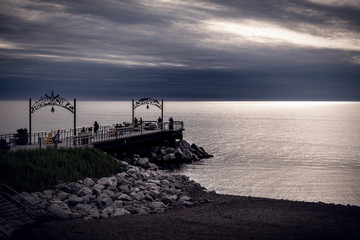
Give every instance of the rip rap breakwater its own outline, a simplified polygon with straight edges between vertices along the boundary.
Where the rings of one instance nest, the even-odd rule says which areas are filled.
[[[193,201],[190,196],[190,192],[195,191],[207,191],[199,184],[190,180],[187,176],[170,174],[160,169],[146,157],[142,157],[138,154],[134,154],[131,158],[127,157],[123,158],[125,161],[119,160],[123,166],[125,171],[110,177],[104,177],[99,179],[93,178],[87,178],[76,182],[62,183],[55,186],[55,188],[33,193],[23,192],[19,195],[37,207],[36,211],[40,219],[52,220],[66,220],[76,218],[91,219],[110,218],[125,215],[157,213],[167,211],[168,209],[190,207],[198,203]],[[194,144],[191,145],[184,140],[177,142],[175,148],[162,146],[154,147],[150,148],[145,154],[150,155],[152,161],[160,164],[163,162],[189,162],[211,157],[204,149]],[[24,225],[19,221],[6,222],[3,218],[1,224],[6,232],[10,234],[16,229]]]
[[[188,176],[180,175],[172,175],[158,169],[156,165],[150,163],[149,169],[130,165],[125,162],[121,162],[127,170],[114,176],[97,179],[88,178],[75,182],[60,184],[56,186],[54,190],[47,190],[30,194],[25,192],[21,193],[22,197],[39,207],[38,214],[50,216],[60,220],[64,220],[74,218],[93,219],[114,217],[129,214],[142,214],[162,212],[172,208],[192,206],[194,203],[190,197],[187,189],[195,188],[201,190],[205,190],[199,184],[189,180]]]
[[[148,163],[152,162],[158,165],[161,165],[165,163],[190,163],[194,161],[199,161],[200,159],[204,159],[213,157],[214,156],[209,154],[201,147],[199,147],[194,143],[190,145],[186,140],[180,140],[172,147],[162,146],[158,146],[137,148],[134,152],[131,153],[132,157],[131,158],[127,157],[128,154],[122,152],[119,156],[122,160],[134,165],[143,166],[141,167],[149,168]]]

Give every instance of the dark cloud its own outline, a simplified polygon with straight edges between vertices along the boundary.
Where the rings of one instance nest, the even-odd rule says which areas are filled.
[[[276,100],[360,100],[360,85],[357,80],[360,76],[360,7],[353,4],[322,4],[318,1],[282,0],[254,1],[247,0],[231,1],[210,0],[206,1],[157,1],[153,0],[103,1],[30,1],[26,0],[18,1],[4,0],[0,9],[0,95],[2,99],[36,97],[53,89],[65,96],[87,99],[124,99],[147,96],[173,99]]]

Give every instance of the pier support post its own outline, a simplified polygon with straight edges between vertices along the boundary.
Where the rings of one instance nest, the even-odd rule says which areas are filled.
[[[76,136],[76,100],[74,97],[74,136]]]
[[[132,99],[132,123],[134,123],[134,99]]]
[[[29,144],[32,144],[32,137],[31,139],[32,129],[31,114],[31,98],[29,98]]]
[[[163,115],[164,111],[164,109],[163,98],[161,101],[161,120],[162,118],[161,127],[162,131],[164,128],[164,113]]]

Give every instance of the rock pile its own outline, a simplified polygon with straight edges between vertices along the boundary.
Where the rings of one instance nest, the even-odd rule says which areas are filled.
[[[189,180],[188,176],[182,175],[173,175],[160,170],[146,158],[140,158],[135,155],[133,159],[141,167],[130,165],[126,162],[122,162],[127,170],[114,176],[97,179],[88,178],[75,182],[58,184],[53,190],[46,190],[42,192],[28,193],[24,192],[20,195],[39,208],[38,213],[41,215],[50,215],[60,220],[64,220],[74,218],[93,219],[114,217],[129,214],[144,214],[162,212],[172,208],[192,206],[194,203],[189,196],[188,187],[195,187],[198,189],[202,189],[199,184]]]
[[[178,162],[189,162],[212,157],[202,148],[194,144],[191,145],[184,140],[177,142],[175,148],[166,147],[162,146],[158,147],[152,147],[146,155],[150,157],[142,157],[138,154],[134,154],[131,158],[125,157],[121,161],[124,167],[125,171],[110,177],[104,177],[99,179],[89,178],[75,182],[57,184],[54,189],[31,193],[23,192],[19,195],[38,208],[33,210],[42,218],[47,219],[52,218],[60,220],[65,220],[74,218],[93,219],[116,217],[123,215],[156,213],[165,211],[172,208],[192,206],[195,202],[190,198],[190,191],[194,189],[205,190],[197,183],[190,180],[186,175],[174,175],[158,169],[157,165],[153,163],[169,162],[173,161]],[[23,222],[17,221],[10,222],[0,218],[0,239],[6,238],[16,229],[22,226]]]
[[[175,148],[170,147],[160,146],[150,148],[148,153],[146,154],[150,161],[155,163],[170,162],[186,162],[199,161],[200,159],[214,157],[208,154],[202,147],[198,147],[195,143],[190,145],[186,140],[182,140],[176,143]],[[137,165],[136,158],[134,162],[130,163]],[[123,160],[127,161],[130,159],[125,159]]]

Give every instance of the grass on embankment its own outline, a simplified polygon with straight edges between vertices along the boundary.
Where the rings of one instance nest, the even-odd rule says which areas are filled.
[[[40,191],[51,188],[60,182],[67,182],[79,180],[88,177],[98,178],[112,175],[122,171],[121,164],[111,156],[106,154],[99,150],[92,148],[75,148],[69,149],[61,148],[59,149],[51,148],[45,149],[9,151],[0,150],[0,183],[5,183],[19,192],[24,191],[31,192],[36,191]]]

